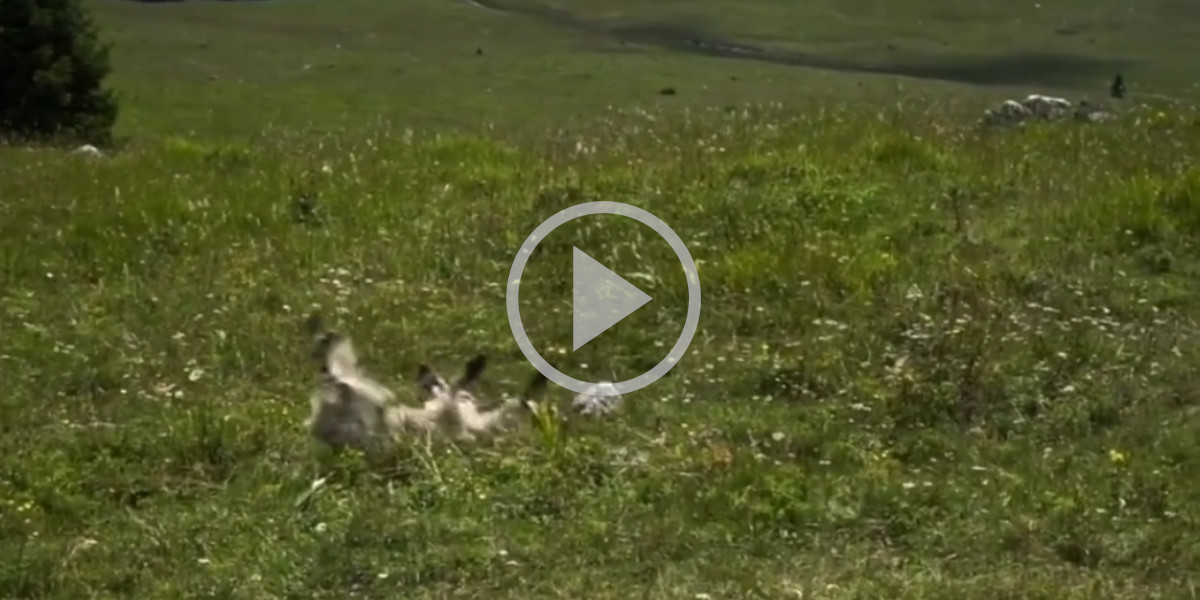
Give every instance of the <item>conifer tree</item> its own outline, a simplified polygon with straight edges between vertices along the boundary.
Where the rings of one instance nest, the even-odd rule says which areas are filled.
[[[109,47],[100,41],[96,27],[82,0],[0,0],[0,136],[27,139],[67,137],[102,145],[109,143],[118,112],[117,96],[104,85],[110,71]]]

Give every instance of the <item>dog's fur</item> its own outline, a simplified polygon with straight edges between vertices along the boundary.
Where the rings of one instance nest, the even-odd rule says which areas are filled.
[[[389,446],[394,439],[408,433],[420,433],[462,441],[472,441],[481,436],[495,436],[507,430],[511,424],[510,416],[528,406],[526,398],[545,385],[545,378],[537,374],[519,399],[505,399],[497,408],[482,410],[472,390],[486,368],[486,357],[480,353],[466,364],[463,375],[452,385],[426,364],[419,365],[416,384],[424,401],[421,407],[393,404],[396,394],[364,373],[348,337],[334,331],[326,330],[319,315],[314,314],[308,321],[308,330],[314,341],[312,357],[321,367],[321,376],[318,388],[311,398],[312,412],[304,424],[311,434],[324,444],[334,447],[351,447],[363,450]]]
[[[523,392],[521,399],[506,398],[495,408],[483,410],[473,390],[486,366],[486,357],[481,353],[466,363],[463,375],[452,386],[439,374],[427,365],[423,364],[418,369],[417,385],[425,400],[422,414],[433,418],[440,433],[455,439],[471,441],[481,436],[494,436],[507,430],[513,424],[510,417],[527,407],[527,397],[545,385],[545,378],[538,373]],[[413,412],[409,411],[406,415],[411,422]]]
[[[312,411],[305,423],[311,434],[325,444],[335,447],[349,447],[365,450],[387,443],[386,409],[396,396],[392,391],[365,374],[360,367],[352,345],[347,337],[334,331],[326,331],[318,314],[308,320],[308,329],[315,342],[311,357],[320,365],[321,374],[318,387],[310,399]]]

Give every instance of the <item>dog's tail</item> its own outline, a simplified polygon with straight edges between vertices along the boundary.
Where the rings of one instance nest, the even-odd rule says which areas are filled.
[[[520,395],[519,400],[522,407],[531,413],[536,413],[538,408],[537,401],[533,399],[543,393],[547,386],[548,380],[546,376],[540,372],[535,372]]]

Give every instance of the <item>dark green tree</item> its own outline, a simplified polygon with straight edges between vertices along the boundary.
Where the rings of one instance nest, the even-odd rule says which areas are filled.
[[[0,136],[25,139],[72,138],[98,144],[109,144],[118,112],[117,96],[104,85],[110,71],[109,47],[100,41],[94,21],[81,0],[0,0]]]

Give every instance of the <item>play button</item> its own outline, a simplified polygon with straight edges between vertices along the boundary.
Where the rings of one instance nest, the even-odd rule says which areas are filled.
[[[557,384],[574,392],[601,397],[629,394],[655,382],[673,368],[683,356],[697,331],[701,304],[701,293],[696,265],[690,253],[679,236],[659,218],[640,208],[619,202],[599,201],[575,205],[553,215],[537,227],[521,245],[511,267],[506,293],[506,306],[510,327],[521,351],[538,371]],[[521,277],[534,250],[556,228],[571,220],[596,214],[611,214],[631,218],[654,230],[669,244],[679,260],[685,276],[688,290],[688,304],[682,332],[667,355],[649,371],[631,379],[598,387],[598,382],[588,382],[567,375],[550,364],[533,346],[524,330],[519,301]],[[652,300],[648,295],[577,248],[573,247],[572,334],[573,351],[577,350]]]
[[[651,297],[577,248],[573,246],[573,305],[572,309],[573,323],[573,352],[578,349],[650,301]]]

